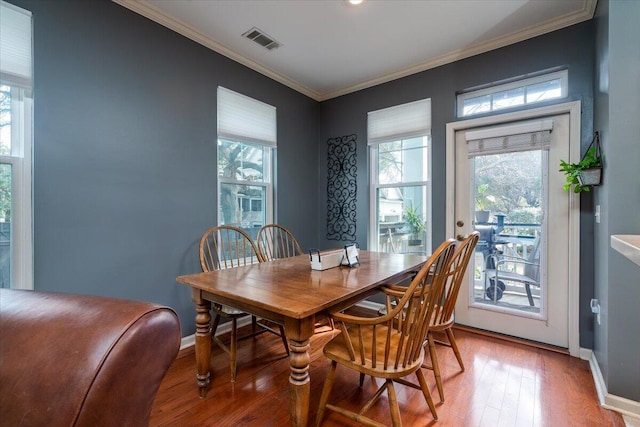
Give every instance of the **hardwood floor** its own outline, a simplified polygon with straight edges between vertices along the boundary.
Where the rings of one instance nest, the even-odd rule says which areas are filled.
[[[452,351],[445,346],[437,346],[445,394],[445,402],[440,404],[432,371],[425,372],[439,417],[437,422],[433,421],[422,395],[418,390],[400,385],[396,387],[404,426],[588,426],[625,426],[619,413],[600,408],[588,362],[559,353],[484,336],[456,329],[455,333],[467,371],[461,372]],[[183,350],[170,368],[160,387],[152,410],[150,426],[220,426],[277,427],[289,425],[289,393],[288,388],[289,364],[279,337],[267,333],[256,338],[241,341],[238,346],[238,372],[236,382],[231,384],[227,355],[214,346],[212,353],[212,383],[206,399],[199,399],[195,379],[195,356],[192,348]],[[375,380],[366,379],[363,388],[358,388],[358,374],[338,367],[338,373],[329,401],[357,411],[377,388]],[[311,396],[309,424],[315,426],[315,416],[322,386],[328,367],[328,361],[322,354],[322,347],[336,332],[324,328],[313,336],[311,343]],[[386,394],[367,414],[390,426],[391,419]],[[328,413],[322,425],[327,427],[359,425],[334,413]]]

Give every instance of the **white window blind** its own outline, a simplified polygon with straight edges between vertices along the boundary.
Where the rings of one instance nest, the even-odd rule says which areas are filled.
[[[217,91],[218,131],[218,138],[229,139],[234,141],[258,143],[265,146],[276,147],[277,141],[276,108],[267,104],[219,86]]]
[[[466,132],[465,137],[468,144],[468,154],[470,158],[481,155],[485,155],[498,154],[517,151],[525,151],[537,149],[549,150],[550,141],[550,134],[553,128],[553,121],[550,119],[545,119],[518,123]]]
[[[32,39],[31,16],[30,12],[3,1],[0,1],[0,80],[4,83],[10,85],[31,88],[32,74]]]
[[[368,113],[368,145],[376,145],[383,142],[388,142],[428,135],[431,127],[431,104],[430,99],[426,99],[417,101],[371,112]]]

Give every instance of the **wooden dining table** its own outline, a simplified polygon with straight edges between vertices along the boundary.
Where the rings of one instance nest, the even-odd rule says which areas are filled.
[[[390,283],[397,283],[415,274],[426,260],[425,255],[409,254],[395,254],[365,251],[359,251],[360,264],[352,267],[342,266],[320,271],[311,269],[309,255],[305,255],[244,266],[177,277],[177,282],[191,287],[192,297],[196,310],[195,350],[197,373],[196,378],[200,396],[205,398],[210,381],[210,365],[211,343],[210,329],[211,317],[210,311],[212,302],[223,304],[283,325],[290,349],[290,418],[292,426],[306,426],[308,421],[310,393],[309,361],[310,338],[313,334],[316,318],[349,306],[376,292],[377,287]]]

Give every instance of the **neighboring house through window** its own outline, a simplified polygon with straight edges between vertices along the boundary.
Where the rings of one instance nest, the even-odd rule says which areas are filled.
[[[276,146],[276,108],[256,100],[224,88],[218,86],[218,139],[217,143],[218,173],[218,224],[223,225],[233,225],[247,230],[253,238],[260,227],[273,221],[273,189],[272,180],[273,157]]]
[[[32,149],[33,105],[32,82],[32,26],[31,13],[6,2],[2,1],[0,5],[0,288],[33,289],[32,196]]]
[[[408,253],[413,252],[427,254],[431,252],[431,180],[430,176],[431,142],[431,103],[429,98],[368,113],[368,141],[371,162],[370,179],[371,199],[370,214],[369,249],[387,252]]]

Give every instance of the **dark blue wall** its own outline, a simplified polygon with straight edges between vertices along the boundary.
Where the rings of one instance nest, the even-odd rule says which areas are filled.
[[[36,289],[88,293],[150,300],[174,307],[179,312],[185,336],[194,332],[193,309],[188,289],[175,283],[175,276],[198,271],[197,240],[204,229],[216,223],[216,169],[215,165],[216,89],[219,84],[278,107],[277,221],[293,230],[303,247],[334,247],[336,242],[326,240],[326,140],[354,133],[358,136],[358,239],[365,247],[368,222],[368,177],[366,143],[366,112],[427,97],[432,99],[433,133],[433,244],[445,239],[445,124],[455,120],[455,93],[462,89],[549,68],[568,67],[570,78],[569,99],[582,101],[582,144],[585,149],[592,134],[594,39],[591,21],[540,37],[328,101],[318,103],[274,81],[107,0],[53,2],[11,0],[34,13],[35,69],[34,236]],[[580,346],[593,347],[592,321],[587,308],[593,293],[593,234],[592,199],[582,196],[582,222]]]
[[[35,70],[34,213],[35,289],[94,294],[153,301],[173,307],[180,315],[183,336],[193,334],[195,313],[188,287],[175,283],[176,276],[200,271],[196,245],[203,231],[216,224],[216,89],[219,84],[277,107],[278,122],[277,220],[295,233],[304,247],[314,246],[317,230],[311,218],[315,216],[317,179],[316,155],[319,103],[110,1],[17,1],[13,3],[33,12]]]
[[[590,21],[529,40],[344,96],[323,102],[321,108],[320,141],[318,152],[320,159],[327,159],[326,141],[330,138],[354,133],[358,135],[358,192],[357,241],[366,247],[369,212],[367,145],[366,134],[367,112],[420,99],[431,98],[433,147],[432,154],[433,203],[432,218],[432,248],[450,236],[445,236],[445,210],[446,202],[445,181],[446,167],[445,139],[446,123],[456,121],[455,110],[456,91],[543,70],[561,67],[569,70],[569,97],[560,102],[580,100],[582,104],[581,129],[583,152],[590,143],[593,130],[593,91],[594,37],[593,25]],[[593,296],[593,206],[591,194],[581,198],[580,311],[580,346],[592,349],[593,341],[593,330],[589,301]],[[321,162],[318,204],[321,208],[318,215],[319,231],[318,239],[321,246],[335,246],[336,242],[326,241],[326,210],[322,210],[326,203],[326,188],[327,170]]]
[[[638,119],[640,110],[640,28],[638,24],[640,16],[640,3],[636,1],[617,1],[601,0],[598,4],[596,19],[596,36],[595,120],[596,128],[602,131],[602,142],[605,171],[603,178],[603,185],[595,189],[595,201],[601,205],[602,220],[595,228],[595,298],[599,299],[601,308],[601,324],[595,323],[595,338],[593,347],[608,393],[635,401],[640,403],[640,311],[637,306],[640,299],[640,267],[610,248],[610,236],[617,234],[640,234],[640,123]]]

